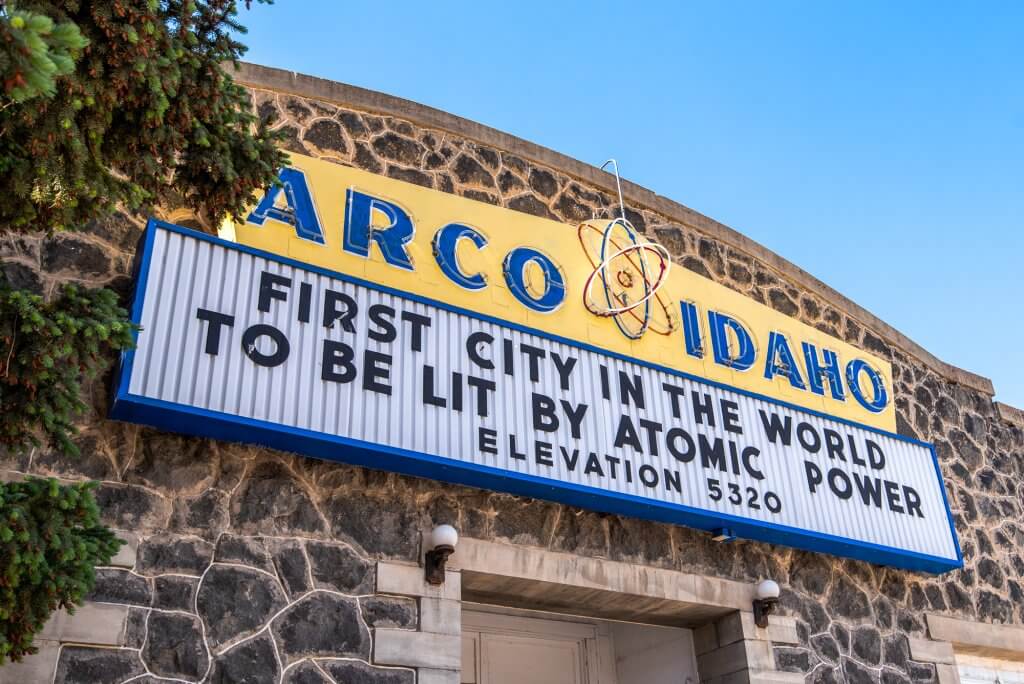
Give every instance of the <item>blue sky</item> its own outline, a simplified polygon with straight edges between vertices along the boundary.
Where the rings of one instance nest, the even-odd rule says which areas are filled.
[[[596,164],[616,156],[624,176],[733,227],[789,259],[882,318],[945,361],[993,379],[999,401],[1024,407],[1024,3],[880,2],[520,3],[451,3],[279,0],[272,6],[257,5],[241,18],[249,27],[247,60],[359,85],[441,108]]]

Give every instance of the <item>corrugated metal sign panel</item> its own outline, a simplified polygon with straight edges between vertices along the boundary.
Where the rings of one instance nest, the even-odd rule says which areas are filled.
[[[718,386],[425,301],[173,227],[153,225],[146,249],[134,313],[142,326],[137,349],[126,359],[113,415],[187,432],[261,443],[300,452],[711,529],[724,528],[742,536],[932,571],[959,566],[960,557],[934,455],[928,445]],[[784,429],[770,438],[773,421]]]

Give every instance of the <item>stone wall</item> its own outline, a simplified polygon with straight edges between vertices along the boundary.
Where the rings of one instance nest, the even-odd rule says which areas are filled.
[[[932,363],[891,331],[782,273],[760,256],[731,246],[691,222],[636,203],[627,211],[636,228],[668,247],[676,263],[893,362],[898,432],[936,444],[965,558],[965,569],[938,578],[752,542],[717,543],[693,530],[208,440],[185,438],[106,420],[108,378],[89,385],[94,412],[82,419],[81,458],[65,458],[44,448],[0,457],[7,478],[26,473],[100,481],[98,496],[107,523],[138,538],[137,554],[129,566],[101,569],[92,602],[122,607],[126,621],[115,649],[65,645],[58,652],[54,681],[238,681],[244,673],[260,677],[251,681],[413,683],[412,667],[383,667],[373,656],[375,630],[421,630],[420,599],[377,594],[376,560],[418,561],[419,533],[435,523],[451,523],[467,536],[751,582],[769,576],[782,585],[782,611],[797,618],[798,645],[775,647],[777,668],[805,674],[808,682],[935,682],[936,665],[911,660],[908,640],[925,636],[925,611],[986,622],[1024,624],[1024,421],[973,383]],[[288,149],[569,224],[613,213],[612,194],[513,150],[495,148],[419,121],[256,88],[253,103],[261,116],[277,115]],[[0,238],[2,269],[15,284],[48,293],[61,281],[108,284],[127,295],[131,259],[143,221],[124,215],[72,235]]]

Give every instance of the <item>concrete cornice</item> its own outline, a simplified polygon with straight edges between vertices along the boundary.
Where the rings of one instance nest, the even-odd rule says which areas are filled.
[[[614,177],[596,167],[509,134],[422,104],[359,87],[284,70],[243,62],[235,76],[237,81],[250,87],[299,96],[409,120],[419,125],[450,132],[482,144],[526,158],[571,176],[586,184],[614,194]],[[991,380],[944,362],[881,319],[794,264],[728,226],[632,182],[623,180],[623,192],[628,204],[648,209],[717,240],[758,260],[792,283],[818,295],[881,336],[894,346],[915,357],[947,379],[990,396],[996,394]],[[1000,404],[1000,416],[1006,417],[1005,409],[1023,415],[1019,410]]]
[[[1001,418],[1006,421],[1024,428],[1024,410],[999,402],[995,402],[997,411]]]

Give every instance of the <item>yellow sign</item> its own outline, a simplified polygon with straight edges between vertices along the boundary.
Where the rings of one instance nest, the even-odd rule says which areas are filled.
[[[672,268],[663,249],[638,237],[625,222],[604,219],[571,226],[293,153],[291,167],[281,170],[281,185],[268,190],[244,223],[225,225],[221,235],[239,243],[483,315],[843,419],[891,431],[895,429],[891,364],[688,270]]]

